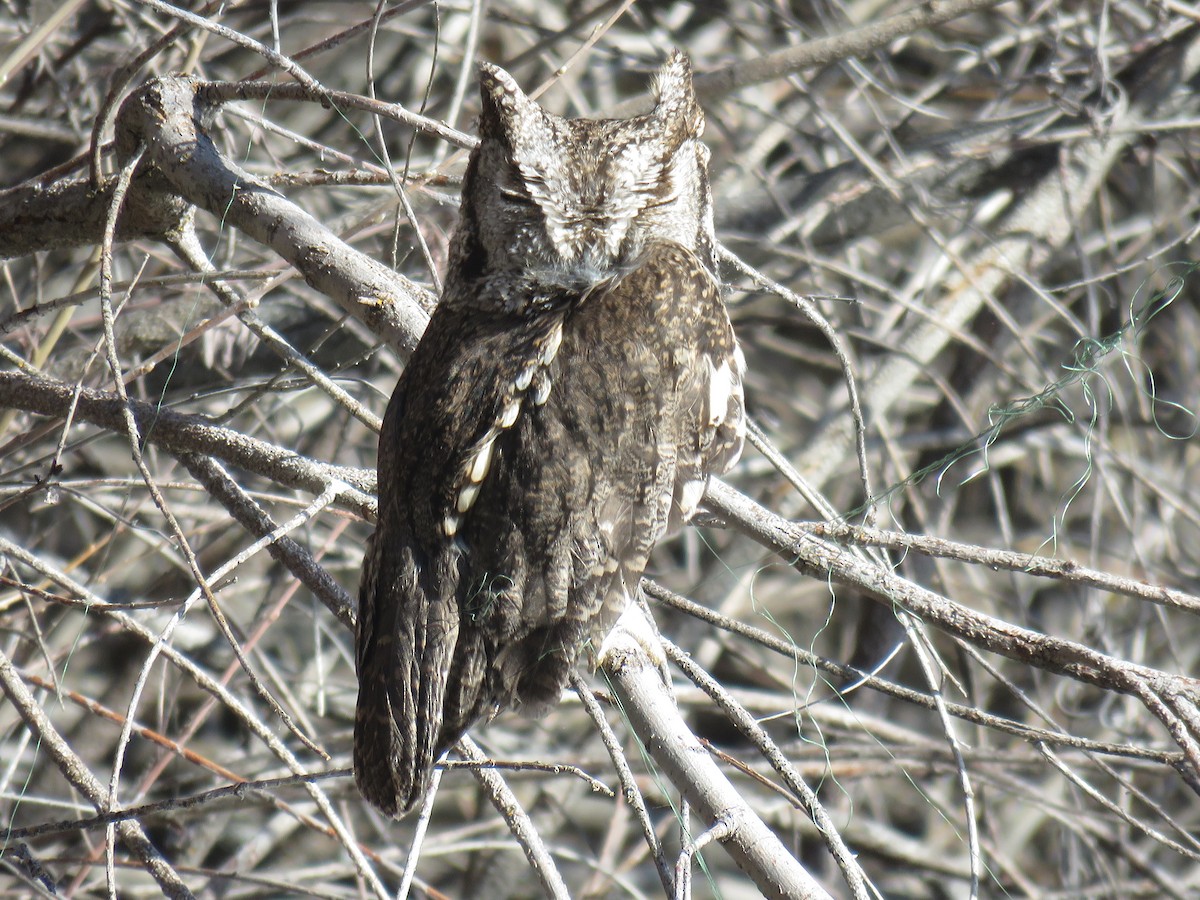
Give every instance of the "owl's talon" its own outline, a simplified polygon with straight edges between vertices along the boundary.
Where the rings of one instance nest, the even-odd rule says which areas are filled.
[[[643,651],[656,668],[665,669],[667,660],[657,628],[639,602],[630,602],[601,644],[597,657],[597,665],[602,668],[614,654],[628,653],[630,641]]]

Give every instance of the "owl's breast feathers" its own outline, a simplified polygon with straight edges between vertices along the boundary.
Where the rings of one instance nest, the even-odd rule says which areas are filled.
[[[402,377],[386,415],[380,442],[379,521],[361,586],[358,656],[360,690],[356,729],[356,776],[366,797],[392,815],[405,812],[424,794],[434,761],[476,721],[511,705],[535,715],[555,704],[582,648],[606,633],[636,587],[655,542],[694,514],[710,474],[724,472],[740,454],[744,432],[743,362],[715,279],[691,251],[672,242],[657,242],[629,273],[584,291],[544,297],[525,315],[489,312],[469,304],[442,303]]]

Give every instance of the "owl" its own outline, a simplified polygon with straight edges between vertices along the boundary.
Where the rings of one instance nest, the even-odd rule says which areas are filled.
[[[508,72],[482,63],[480,142],[469,158],[443,295],[390,400],[379,439],[378,525],[367,547],[360,589],[356,658],[359,682],[354,739],[354,770],[361,793],[384,813],[399,818],[423,798],[437,759],[476,723],[510,707],[528,715],[544,714],[557,702],[574,667],[596,649],[636,590],[654,544],[696,512],[710,474],[723,472],[737,460],[744,439],[743,359],[725,308],[716,272],[707,149],[700,141],[704,125],[686,57],[676,51],[657,74],[653,111],[623,120],[566,119],[549,113],[524,94]]]

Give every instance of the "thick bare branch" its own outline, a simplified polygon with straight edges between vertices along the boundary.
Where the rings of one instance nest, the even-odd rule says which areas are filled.
[[[679,713],[659,671],[634,635],[619,626],[606,641],[605,671],[635,733],[656,762],[702,818],[706,828],[724,820],[730,827],[720,843],[737,865],[766,897],[828,899],[832,897],[800,864],[767,826],[706,752]]]
[[[204,82],[188,77],[165,77],[152,80],[124,101],[116,121],[118,148],[127,153],[140,146],[146,148],[146,160],[162,172],[174,192],[276,251],[302,274],[306,281],[383,337],[405,358],[423,332],[432,299],[421,287],[343,242],[315,219],[266,184],[223,158],[205,130],[217,110],[206,98]]]
[[[212,456],[290,487],[320,493],[334,481],[344,481],[348,487],[339,494],[338,504],[365,517],[374,517],[374,501],[368,494],[374,491],[374,472],[322,464],[219,425],[202,416],[184,415],[170,409],[130,399],[129,404],[143,440],[158,444],[175,454],[194,452]],[[43,378],[0,371],[0,406],[55,417],[65,417],[76,396],[73,386]],[[124,405],[116,395],[82,387],[78,392],[75,414],[78,419],[118,433],[121,429]]]
[[[1184,752],[1192,769],[1186,780],[1200,794],[1200,730],[1195,730],[1192,712],[1174,708],[1174,699],[1182,697],[1195,704],[1200,698],[1200,681],[1185,676],[1173,675],[1115,658],[1080,643],[1036,632],[966,607],[823,540],[819,540],[723,484],[714,481],[705,496],[706,502],[743,532],[771,548],[806,574],[859,588],[889,607],[895,604],[914,614],[922,621],[984,650],[1103,688],[1136,696],[1160,719]]]
[[[16,258],[37,252],[100,243],[117,179],[111,175],[97,192],[87,180],[56,181],[49,184],[34,181],[0,192],[0,259]],[[134,179],[126,195],[117,224],[116,239],[122,241],[144,238],[159,238],[186,230],[194,213],[193,205],[172,192],[160,173],[147,170]]]

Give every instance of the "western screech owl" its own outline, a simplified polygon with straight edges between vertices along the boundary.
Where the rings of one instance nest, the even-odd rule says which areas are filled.
[[[626,120],[564,119],[542,110],[502,68],[481,64],[481,143],[470,156],[443,296],[391,399],[379,438],[379,525],[367,549],[362,577],[356,655],[360,683],[354,737],[355,776],[364,797],[392,817],[409,811],[425,794],[435,761],[475,723],[511,706],[535,716],[555,705],[582,649],[597,646],[637,588],[652,547],[696,511],[710,472],[723,472],[739,457],[744,431],[742,380],[744,366],[717,282],[703,115],[693,91],[689,61],[676,51],[658,74],[654,111]]]

